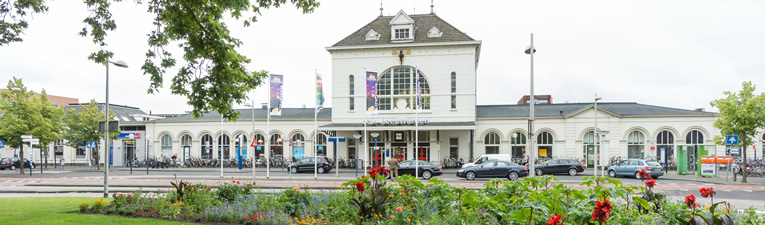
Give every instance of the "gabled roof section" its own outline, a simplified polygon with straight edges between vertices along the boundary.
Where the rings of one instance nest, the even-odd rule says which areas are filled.
[[[315,109],[313,108],[283,108],[281,116],[271,116],[271,120],[313,120]],[[167,118],[156,120],[157,121],[187,121],[191,120],[206,121],[219,121],[221,118],[220,114],[216,111],[202,113],[202,118],[194,119],[191,114],[185,114],[174,117]],[[249,120],[253,118],[252,109],[246,108],[248,109],[233,109],[240,113],[239,120]],[[329,120],[331,117],[331,108],[323,108],[317,116],[317,119],[322,120]],[[257,120],[266,120],[266,115],[267,109],[256,108],[254,118]]]
[[[407,15],[403,10],[401,10],[390,20],[389,24],[392,25],[396,25],[411,24],[415,22],[412,18]]]
[[[642,104],[631,102],[618,102],[614,103],[598,103],[598,109],[613,115],[622,117],[625,116],[713,116],[716,114],[712,112],[697,111]],[[562,104],[535,104],[535,116],[540,117],[569,117],[594,107],[593,103],[566,103]],[[529,117],[529,104],[521,105],[481,105],[477,106],[477,118],[495,118],[518,117]]]
[[[403,14],[400,16],[405,16],[413,20],[415,29],[414,34],[414,41],[409,43],[429,43],[448,42],[477,41],[475,40],[434,14],[421,14],[409,15]],[[385,16],[376,18],[369,23],[330,47],[360,46],[369,45],[386,45],[391,44],[391,21],[397,16]],[[434,26],[442,32],[441,37],[435,38],[428,38],[428,31]],[[378,40],[366,40],[366,33],[373,29],[381,35]]]

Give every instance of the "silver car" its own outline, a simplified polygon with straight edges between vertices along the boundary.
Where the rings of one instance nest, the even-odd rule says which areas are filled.
[[[639,173],[637,173],[641,170],[645,170],[653,178],[657,178],[664,175],[663,168],[659,162],[652,160],[633,159],[629,159],[623,161],[617,165],[608,168],[608,173],[610,177],[625,176],[631,176],[640,179],[641,177]]]

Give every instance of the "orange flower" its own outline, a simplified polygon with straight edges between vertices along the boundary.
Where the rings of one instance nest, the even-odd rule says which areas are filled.
[[[401,207],[396,207],[396,210],[400,212],[404,209]]]
[[[395,219],[395,216],[393,215],[390,216],[391,219]]]

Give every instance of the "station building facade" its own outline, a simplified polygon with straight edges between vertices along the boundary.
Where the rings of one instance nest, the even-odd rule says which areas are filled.
[[[151,155],[177,154],[183,158],[203,158],[234,157],[239,150],[248,157],[262,157],[269,148],[272,154],[295,159],[316,154],[345,159],[361,158],[367,165],[394,157],[401,159],[419,159],[440,163],[446,158],[469,159],[485,154],[510,154],[518,158],[529,154],[529,104],[477,105],[476,84],[482,42],[470,37],[434,14],[408,15],[402,11],[393,16],[380,16],[327,49],[332,55],[332,107],[321,110],[317,116],[317,133],[313,108],[284,108],[282,116],[271,116],[270,125],[266,122],[266,108],[237,110],[242,114],[236,122],[222,121],[219,114],[210,111],[197,120],[187,115],[144,122]],[[635,158],[653,157],[658,158],[673,157],[678,150],[689,151],[689,157],[698,157],[700,148],[712,154],[724,154],[724,146],[715,146],[712,139],[721,132],[712,126],[718,114],[701,111],[680,109],[626,102],[622,103],[599,103],[596,112],[594,103],[539,104],[535,106],[535,151],[540,158],[568,157],[580,159],[590,166],[596,158],[596,152],[601,151],[600,163],[606,163],[610,157]],[[366,105],[366,75],[369,71],[378,73],[376,90],[378,109],[376,114],[369,114]],[[422,99],[421,109],[417,110],[416,86],[418,77]],[[328,137],[345,137],[346,142],[328,142]],[[596,116],[599,133],[605,135],[594,135]]]

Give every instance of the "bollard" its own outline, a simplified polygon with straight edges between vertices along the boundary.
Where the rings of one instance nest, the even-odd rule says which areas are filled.
[[[733,175],[733,182],[737,182],[737,173],[734,172]]]

